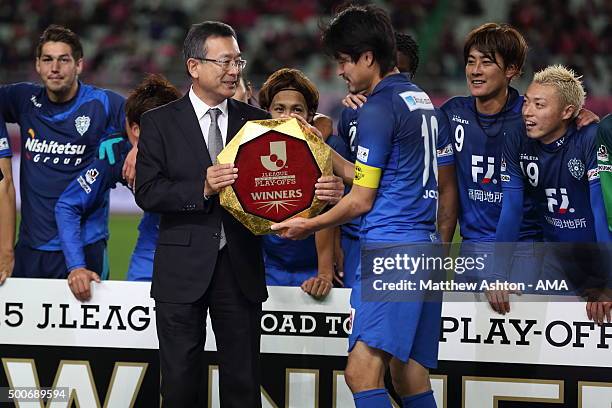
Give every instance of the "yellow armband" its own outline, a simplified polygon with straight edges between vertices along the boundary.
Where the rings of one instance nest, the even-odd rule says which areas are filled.
[[[357,185],[370,188],[378,188],[382,172],[382,169],[374,167],[355,161],[355,176],[353,182],[354,185]]]

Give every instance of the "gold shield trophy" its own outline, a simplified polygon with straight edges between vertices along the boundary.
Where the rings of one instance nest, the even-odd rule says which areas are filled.
[[[314,217],[325,207],[326,203],[317,199],[314,193],[318,177],[332,175],[331,151],[329,146],[296,119],[292,118],[248,121],[217,157],[219,164],[233,163],[238,169],[238,176],[233,185],[223,188],[220,193],[220,204],[252,232],[259,235],[271,233],[270,225],[294,217]]]

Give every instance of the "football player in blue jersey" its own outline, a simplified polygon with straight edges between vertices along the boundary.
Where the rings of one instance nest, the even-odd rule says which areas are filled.
[[[457,222],[458,202],[457,185],[454,164],[453,148],[450,138],[448,122],[440,111],[439,120],[439,129],[437,142],[438,196],[437,226],[442,242],[452,242]],[[338,125],[338,134],[349,148],[349,154],[342,157],[354,163],[356,159],[356,151],[355,138],[357,126],[358,110],[368,98],[361,94],[350,94],[342,101],[346,108],[342,111],[340,121]],[[345,253],[344,276],[344,287],[352,287],[354,282],[356,269],[359,263],[360,254],[359,235],[359,218],[342,226],[342,249]],[[395,36],[397,47],[397,69],[411,80],[415,77],[418,66],[419,60],[417,42],[408,34],[395,31]]]
[[[337,61],[337,72],[346,82],[351,93],[366,93],[369,101],[360,109],[357,128],[357,161],[353,164],[334,153],[334,172],[343,177],[345,183],[352,184],[351,191],[326,213],[310,219],[296,218],[271,226],[284,237],[300,239],[319,229],[342,224],[361,215],[360,236],[361,242],[376,243],[437,242],[436,223],[437,192],[435,142],[436,112],[427,94],[401,74],[395,73],[396,47],[393,29],[388,15],[380,8],[369,5],[348,7],[333,18],[323,34],[323,45]],[[349,340],[349,355],[345,376],[357,407],[392,407],[384,383],[384,373],[389,366],[395,389],[402,398],[403,407],[436,407],[427,370],[436,366],[439,335],[441,302],[361,302],[359,273],[351,295],[351,304],[354,309],[352,331]]]
[[[525,197],[530,197],[534,202],[543,227],[544,240],[548,242],[612,242],[612,234],[607,227],[605,210],[598,171],[596,148],[597,125],[593,124],[577,129],[574,120],[584,103],[585,93],[581,82],[574,72],[563,66],[555,65],[546,68],[536,73],[525,94],[522,110],[528,138],[524,137],[522,132],[514,132],[506,136],[504,145],[502,175],[504,199],[496,237],[499,242],[511,242],[517,240],[519,233],[518,221],[522,219],[521,209]],[[606,315],[609,322],[611,302],[589,302],[587,306],[589,316],[601,323]],[[590,269],[588,263],[583,262],[578,268]],[[554,251],[551,255],[558,257],[560,251]],[[588,247],[579,247],[581,251],[589,251]],[[563,266],[568,267],[566,259]],[[603,268],[610,268],[608,263]],[[563,252],[569,249],[564,246]],[[568,277],[572,278],[570,270]]]
[[[292,241],[273,235],[264,235],[262,243],[266,273],[267,285],[299,286],[307,293],[315,297],[325,297],[333,287],[334,235],[334,228],[327,228],[319,232],[303,241]],[[318,107],[319,93],[314,84],[300,70],[284,68],[273,73],[262,86],[259,93],[259,103],[262,109],[269,111],[273,119],[278,118],[289,117],[293,112],[312,124]],[[342,196],[342,182],[338,179],[339,190],[337,195]]]
[[[83,53],[80,41],[76,34],[62,26],[52,25],[45,30],[40,38],[36,51],[36,69],[44,85],[18,83],[0,87],[0,127],[5,127],[5,123],[16,123],[20,126],[21,138],[21,217],[19,240],[15,248],[15,265],[13,276],[26,277],[65,278],[67,273],[64,257],[61,248],[54,212],[57,199],[71,181],[93,161],[102,140],[122,131],[125,119],[123,97],[113,92],[84,84],[77,79],[83,68]],[[105,260],[106,240],[102,239],[85,247],[86,256],[102,271]]]
[[[526,132],[521,113],[523,98],[509,83],[521,74],[527,54],[527,44],[524,38],[516,29],[504,24],[486,23],[474,29],[467,35],[463,51],[466,77],[470,96],[452,98],[440,107],[448,119],[454,151],[459,195],[459,220],[462,243],[462,256],[479,256],[492,253],[497,225],[501,210],[503,196],[499,179],[503,141],[510,132]],[[533,255],[532,242],[541,240],[542,234],[533,201],[528,198],[523,204],[523,219],[519,229],[518,244],[512,259],[511,274],[518,277],[537,268]],[[509,312],[508,292],[486,292],[493,309],[501,313]],[[585,124],[595,119],[591,112],[584,111],[579,124]],[[474,278],[485,279],[490,278],[491,271],[486,268],[475,277],[457,277],[469,279]]]
[[[125,130],[129,140],[124,140],[116,145],[118,161],[112,166],[107,160],[97,159],[89,166],[71,183],[60,197],[55,208],[56,220],[61,227],[59,233],[68,271],[68,285],[78,300],[88,300],[91,296],[91,281],[100,282],[100,274],[88,268],[85,255],[84,248],[89,242],[95,242],[101,239],[108,239],[107,216],[106,212],[108,197],[108,191],[119,183],[127,185],[127,181],[122,177],[124,160],[130,152],[137,148],[140,131],[140,117],[146,111],[176,100],[181,96],[180,92],[161,75],[148,75],[130,94],[126,101],[126,119]],[[153,258],[158,237],[159,215],[145,211],[138,228],[139,236],[128,268],[127,281],[151,281],[153,269]],[[83,218],[97,217],[99,228],[86,230],[81,228]]]

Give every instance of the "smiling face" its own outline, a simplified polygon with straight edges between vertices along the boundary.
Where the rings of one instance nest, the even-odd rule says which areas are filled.
[[[239,68],[232,64],[226,69],[222,68],[217,62],[203,61],[195,58],[191,58],[187,61],[189,73],[192,77],[192,81],[194,92],[206,103],[210,106],[215,106],[227,99],[233,97],[236,91],[240,72]],[[225,37],[215,36],[206,38],[204,47],[205,52],[205,58],[217,60],[235,60],[239,59],[241,54],[235,37]]]
[[[505,99],[507,88],[511,79],[516,73],[515,67],[505,67],[503,60],[498,56],[494,59],[477,50],[474,46],[469,51],[465,69],[467,84],[471,95],[480,100],[488,100],[498,98]]]
[[[64,102],[69,100],[75,96],[78,88],[78,76],[82,70],[82,59],[75,60],[73,56],[71,47],[67,43],[50,41],[43,44],[40,56],[36,60],[36,70],[40,77],[47,91],[49,99],[54,102]]]
[[[566,131],[575,109],[572,105],[563,106],[559,93],[553,85],[546,85],[533,82],[529,86],[524,97],[525,98],[522,110],[523,117],[526,126],[527,134],[530,138],[540,140],[542,143],[549,144],[562,137]]]
[[[299,92],[295,90],[281,90],[274,96],[270,105],[270,113],[273,119],[288,117],[292,113],[298,114],[309,122],[312,120],[312,115],[309,114],[306,101],[303,95]]]
[[[346,81],[349,92],[355,94],[366,92],[369,93],[374,89],[372,85],[377,75],[377,70],[373,63],[373,54],[369,51],[360,55],[358,60],[354,62],[348,54],[340,53],[336,59],[337,65],[337,75]]]

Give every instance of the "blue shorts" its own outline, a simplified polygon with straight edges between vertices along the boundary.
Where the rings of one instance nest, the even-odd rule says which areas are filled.
[[[37,278],[63,279],[67,278],[68,274],[65,258],[62,251],[44,251],[31,248],[18,241],[15,250],[15,265],[12,277]],[[85,258],[86,262],[86,268],[95,272],[103,279],[108,279],[109,274],[108,259],[106,245],[106,240],[103,239],[84,247]]]
[[[341,236],[341,246],[344,253],[344,262],[343,269],[344,275],[343,281],[345,289],[354,287],[357,272],[360,262],[360,242],[358,238],[351,237],[343,232]]]
[[[396,302],[366,302],[361,299],[361,272],[360,261],[356,276],[356,280],[351,293],[351,307],[352,329],[349,338],[349,353],[358,341],[362,341],[370,347],[385,351],[404,363],[411,359],[428,368],[436,368],[438,360],[438,351],[441,321],[442,301],[423,301],[419,300]]]
[[[301,286],[303,282],[312,277],[316,277],[318,274],[318,270],[316,269],[291,270],[291,271],[281,268],[275,265],[271,265],[266,263],[265,266],[266,280],[266,284],[272,286]]]
[[[137,249],[133,253],[131,258],[127,276],[127,281],[136,281],[149,282],[152,280],[153,264],[155,249]]]

